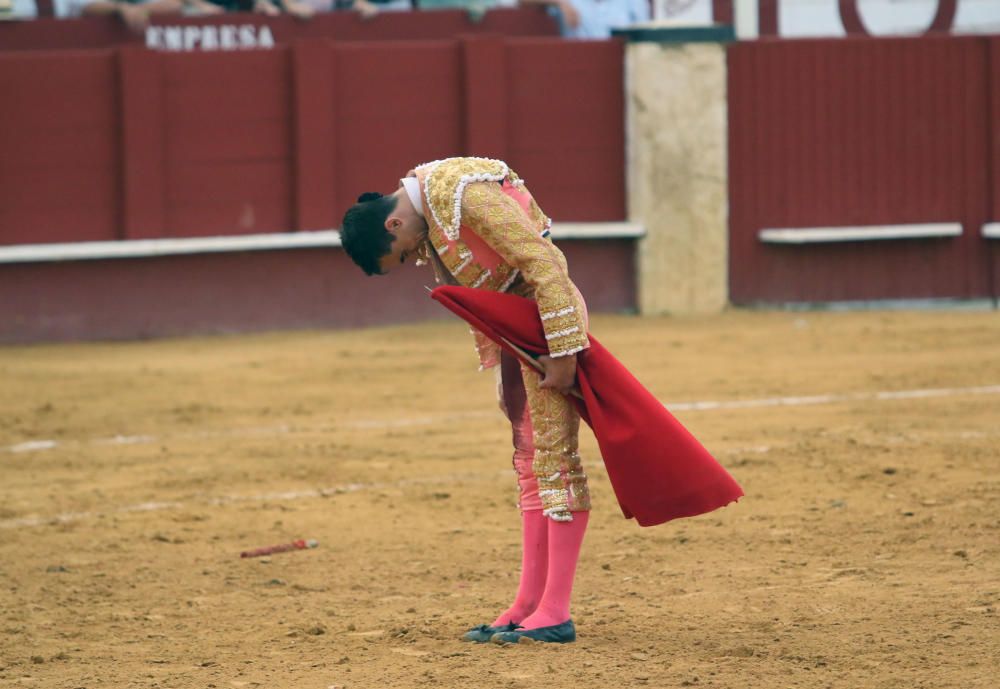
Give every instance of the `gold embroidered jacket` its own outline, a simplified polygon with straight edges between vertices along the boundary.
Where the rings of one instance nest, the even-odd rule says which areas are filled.
[[[419,182],[428,228],[429,247],[458,284],[469,287],[504,291],[525,283],[531,289],[515,291],[536,299],[551,357],[572,355],[589,346],[585,324],[585,306],[569,276],[565,257],[547,235],[551,223],[525,188],[522,180],[503,161],[480,158],[452,158],[421,165],[413,171]],[[496,364],[483,358],[484,366]]]

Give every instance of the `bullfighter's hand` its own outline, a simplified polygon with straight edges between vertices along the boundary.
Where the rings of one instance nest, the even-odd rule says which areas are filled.
[[[569,394],[575,385],[576,379],[577,355],[554,357],[544,355],[537,358],[544,370],[545,374],[540,384],[540,388],[554,389],[564,394]]]

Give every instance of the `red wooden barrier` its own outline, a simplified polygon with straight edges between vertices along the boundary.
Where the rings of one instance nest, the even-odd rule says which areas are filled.
[[[166,175],[166,233],[170,236],[241,234],[292,230],[292,107],[290,53],[286,50],[221,53],[217,55],[186,54],[163,56],[163,135],[158,144],[164,147]]]
[[[294,47],[293,82],[295,121],[293,131],[296,175],[294,175],[295,195],[293,206],[295,214],[294,230],[301,230],[324,227],[329,224],[329,219],[336,216],[337,206],[335,196],[337,162],[335,140],[337,82],[334,77],[335,56],[323,40],[299,41]]]
[[[274,329],[331,327],[346,328],[448,318],[448,314],[428,297],[423,285],[434,282],[430,268],[408,266],[385,277],[365,278],[343,251],[314,249],[190,255],[126,260],[0,264],[0,344],[46,341],[143,338]],[[560,242],[591,312],[618,311],[635,307],[633,240],[578,241]]]
[[[989,196],[987,204],[990,210],[990,219],[996,223],[1000,223],[1000,37],[989,40],[989,80],[987,87],[990,94],[989,109],[989,127],[991,136],[989,156],[990,160],[987,188]],[[991,261],[989,266],[994,298],[1000,300],[1000,238],[995,238],[989,241],[990,246],[989,253]]]
[[[988,42],[981,38],[924,38],[910,39],[761,42],[734,45],[729,54],[731,297],[734,302],[852,300],[856,299],[988,296],[992,289],[987,254],[980,233],[989,211]],[[767,246],[757,239],[760,229],[946,222],[961,222],[965,233],[960,238],[840,243],[803,246]]]
[[[0,116],[0,243],[56,242],[118,239],[119,235],[121,173],[118,100],[119,88],[114,55],[108,51],[83,53],[0,55],[0,93],[4,93]]]
[[[584,221],[600,221],[625,217],[623,132],[624,126],[623,45],[617,42],[558,42],[536,39],[512,39],[509,44],[507,71],[507,157],[527,181],[550,215],[557,218]]]
[[[414,164],[463,153],[463,110],[461,96],[461,44],[457,41],[356,44],[336,49],[337,112],[335,137],[337,156],[336,218],[331,218],[328,227],[338,227],[341,215],[362,191],[390,191],[398,186],[400,177]]]
[[[991,213],[991,219],[1000,222],[1000,37],[994,37],[989,42],[989,81],[986,85],[990,95],[989,106],[989,125],[991,134],[990,149],[989,153],[991,162],[990,169],[991,173],[987,187],[990,195],[989,205]]]
[[[121,145],[123,165],[129,174],[123,175],[122,194],[122,236],[133,239],[155,238],[167,235],[166,222],[166,158],[162,139],[167,126],[164,105],[162,59],[155,53],[130,48],[119,53],[119,79],[121,111]]]
[[[292,49],[214,53],[160,53],[129,47],[114,53],[14,53],[0,57],[0,85],[12,106],[0,109],[0,244],[261,233],[333,228],[361,190],[392,190],[409,166],[452,155],[501,155],[527,178],[542,206],[554,218],[571,222],[624,219],[622,49],[621,43],[569,43],[556,39],[467,38],[461,40],[333,44],[325,41],[301,41]]]

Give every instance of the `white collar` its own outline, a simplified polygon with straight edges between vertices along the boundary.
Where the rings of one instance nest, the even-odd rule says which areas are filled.
[[[420,184],[416,177],[405,177],[400,180],[414,208],[421,217],[425,217],[420,190]]]

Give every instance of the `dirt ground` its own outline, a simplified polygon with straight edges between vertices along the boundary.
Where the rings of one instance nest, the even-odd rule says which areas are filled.
[[[711,514],[643,530],[620,515],[589,430],[581,438],[595,502],[573,599],[579,642],[569,645],[473,645],[457,640],[466,628],[492,620],[517,588],[519,529],[506,425],[496,408],[491,374],[477,373],[470,338],[458,322],[344,332],[315,332],[132,343],[0,348],[0,687],[294,687],[298,688],[527,687],[995,688],[1000,646],[1000,319],[996,313],[730,313],[710,318],[674,320],[595,315],[591,329],[713,452],[747,491],[741,502]],[[241,560],[239,551],[300,538],[318,539],[318,549]]]

